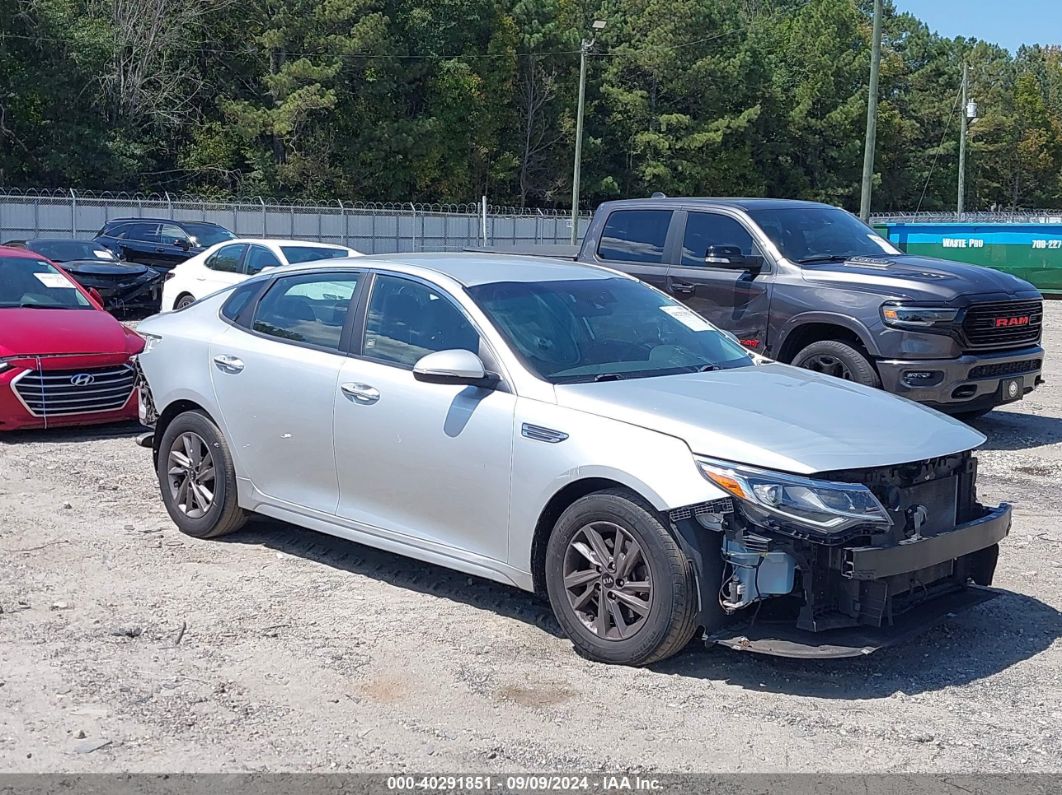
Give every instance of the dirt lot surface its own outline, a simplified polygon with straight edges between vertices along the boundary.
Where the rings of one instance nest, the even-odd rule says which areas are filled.
[[[989,440],[981,455],[981,500],[1016,504],[1016,524],[1003,549],[996,584],[1011,593],[959,616],[916,641],[854,661],[791,662],[696,646],[652,669],[611,668],[579,659],[559,633],[547,606],[526,593],[281,524],[262,520],[224,541],[197,541],[178,534],[162,508],[147,452],[133,445],[133,428],[17,434],[0,439],[0,771],[397,771],[446,772],[538,770],[723,771],[1059,771],[1062,760],[1062,355],[1047,361],[1047,384],[1023,402],[978,421]],[[1062,352],[1062,302],[1048,304],[1047,349]]]

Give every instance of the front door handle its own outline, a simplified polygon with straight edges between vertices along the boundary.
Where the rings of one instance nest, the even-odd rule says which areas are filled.
[[[673,293],[683,295],[692,295],[695,291],[695,285],[690,283],[672,281],[670,285],[670,289]]]
[[[367,405],[375,403],[380,399],[380,394],[378,390],[370,385],[358,383],[344,383],[340,387],[345,396],[357,403]]]
[[[244,368],[244,363],[237,357],[229,355],[216,355],[213,360],[218,369],[229,374],[239,374]]]

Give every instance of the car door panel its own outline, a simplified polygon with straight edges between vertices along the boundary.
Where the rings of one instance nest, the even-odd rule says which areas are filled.
[[[335,515],[339,493],[333,441],[333,417],[339,374],[347,356],[340,352],[348,336],[359,273],[303,274],[276,279],[257,303],[249,322],[250,328],[232,326],[212,342],[209,349],[211,373],[215,394],[240,476],[250,480],[255,489],[270,500]]]
[[[769,343],[767,336],[773,278],[768,268],[757,273],[747,270],[711,266],[703,261],[708,245],[738,247],[744,255],[760,255],[759,250],[749,232],[736,218],[718,213],[690,211],[686,213],[681,242],[675,254],[675,261],[667,271],[666,288],[670,294],[719,327],[734,334],[748,347],[754,350],[763,350]]]
[[[377,275],[370,295],[361,357],[344,362],[335,396],[335,445],[340,490],[339,517],[502,562],[507,558],[509,489],[515,396],[507,390],[420,382],[411,370],[417,358],[433,351],[460,347],[479,352],[479,335],[453,302],[438,290],[411,279]]]

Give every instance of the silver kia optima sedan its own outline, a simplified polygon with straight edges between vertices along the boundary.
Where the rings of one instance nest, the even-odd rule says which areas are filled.
[[[621,273],[567,262],[473,254],[420,254],[331,261],[270,272],[176,311],[151,317],[137,329],[149,341],[142,356],[141,418],[155,429],[140,442],[152,448],[165,507],[182,532],[201,539],[236,531],[252,512],[547,595],[559,622],[579,652],[595,660],[642,666],[674,654],[695,637],[741,649],[794,656],[863,654],[990,597],[999,541],[1009,532],[1011,509],[978,504],[972,452],[985,438],[966,425],[909,401],[838,379],[752,357],[730,337],[661,292]]]

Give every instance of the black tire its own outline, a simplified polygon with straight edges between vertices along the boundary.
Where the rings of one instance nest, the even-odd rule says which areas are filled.
[[[812,343],[797,353],[791,362],[796,366],[849,380],[869,387],[880,388],[882,384],[880,378],[873,365],[861,351],[846,343],[834,340],[825,340]]]
[[[174,304],[174,310],[178,310],[190,305],[196,301],[195,297],[188,293],[184,293],[178,297]]]
[[[579,654],[595,661],[636,666],[648,665],[674,655],[687,645],[695,632],[697,594],[693,566],[651,506],[632,492],[616,489],[593,493],[577,500],[558,519],[547,545],[545,568],[547,591],[556,618]],[[572,556],[583,562],[571,544],[590,527],[617,527],[623,533],[628,552],[632,540],[637,543],[643,564],[638,563],[639,578],[648,575],[648,608],[636,629],[623,625],[631,634],[627,637],[603,637],[588,626],[577,611],[565,585],[565,573]],[[610,631],[622,634],[618,622],[613,622],[610,610],[624,611],[611,590],[607,592],[612,606],[599,608],[610,613],[608,621],[614,625]],[[597,589],[597,595],[589,604],[600,605],[608,587],[599,582],[586,582],[588,587]],[[616,579],[611,581],[618,591],[624,580]],[[569,576],[593,575],[590,570]],[[588,559],[581,565],[596,568]],[[588,612],[596,612],[597,607],[589,607]],[[633,612],[627,611],[628,617],[636,617]]]
[[[211,419],[200,411],[189,411],[176,416],[166,428],[159,446],[157,473],[164,504],[172,520],[183,533],[199,539],[215,538],[237,530],[246,522],[249,515],[237,505],[237,490],[235,470],[229,449],[220,431]],[[189,473],[172,474],[180,468],[180,456],[193,461],[195,457],[187,455],[187,442],[191,436],[203,442],[199,450],[201,465],[209,459],[213,470],[213,476],[194,488],[188,487],[182,504],[180,483],[188,480]],[[198,504],[207,493],[212,494],[205,509]],[[198,474],[205,474],[207,469],[201,468]]]
[[[982,418],[993,410],[993,407],[976,410],[952,413],[951,416],[964,422],[970,423],[969,422]]]

